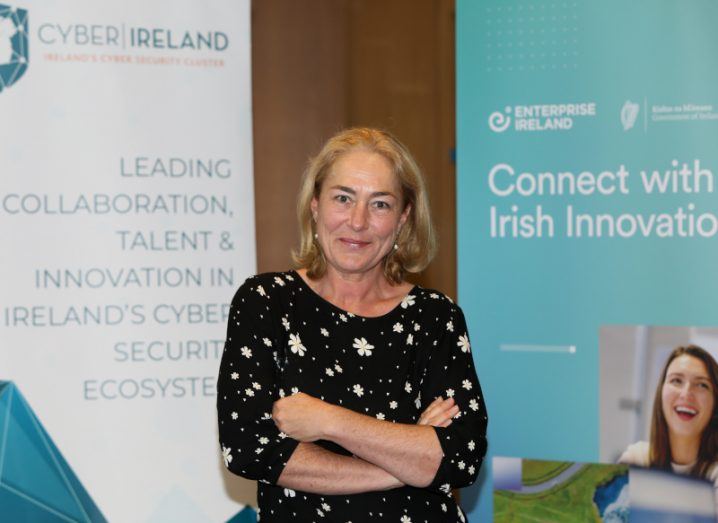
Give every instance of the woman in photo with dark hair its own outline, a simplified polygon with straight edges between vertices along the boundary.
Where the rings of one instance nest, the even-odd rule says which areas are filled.
[[[331,138],[310,163],[303,180],[298,203],[300,246],[294,255],[296,270],[252,276],[236,292],[230,310],[226,345],[219,372],[217,401],[220,443],[227,468],[235,474],[258,481],[258,502],[262,522],[312,521],[418,523],[464,523],[465,515],[452,497],[451,490],[475,482],[486,448],[487,414],[473,362],[465,320],[461,309],[442,293],[407,283],[406,275],[424,270],[436,250],[425,186],[420,171],[406,148],[391,134],[370,128],[348,129]]]
[[[718,364],[708,352],[694,344],[674,349],[667,360],[655,393],[651,425],[650,442],[641,441],[630,445],[619,459],[620,463],[661,469],[711,480],[718,487]]]

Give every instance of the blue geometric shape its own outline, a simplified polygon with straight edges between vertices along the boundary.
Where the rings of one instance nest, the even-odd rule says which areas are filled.
[[[28,31],[28,11],[1,4],[0,3],[0,50],[10,51],[10,57],[4,57],[4,61],[0,65],[0,92],[18,81],[24,74],[28,68],[29,60]]]
[[[229,523],[257,523],[257,514],[251,507],[247,506],[246,507],[226,522]]]
[[[16,386],[12,382],[0,381],[0,519],[4,521],[21,522],[25,521],[70,522],[102,522],[106,520],[71,469]]]

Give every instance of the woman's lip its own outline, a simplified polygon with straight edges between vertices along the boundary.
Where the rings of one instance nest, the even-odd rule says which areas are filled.
[[[357,240],[349,238],[340,238],[340,241],[347,244],[351,245],[355,245],[359,246],[368,245],[370,242],[367,241]]]
[[[691,420],[698,415],[698,411],[692,407],[676,406],[674,409],[675,414],[682,420],[687,421]]]

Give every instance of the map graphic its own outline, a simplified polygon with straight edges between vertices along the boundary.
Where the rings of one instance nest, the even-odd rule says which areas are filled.
[[[577,521],[622,523],[629,521],[628,467],[624,465],[613,465],[547,461],[496,457],[493,462],[494,466],[494,523],[511,522],[536,522],[573,523]]]

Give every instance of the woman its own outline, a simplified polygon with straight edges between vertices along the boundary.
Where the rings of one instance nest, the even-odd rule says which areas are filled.
[[[674,472],[709,479],[718,487],[718,365],[708,352],[694,344],[684,347],[678,347],[672,351],[664,367],[654,398],[650,442],[638,442],[629,446],[619,459],[620,463],[670,470]]]
[[[227,468],[238,475],[259,481],[258,500],[262,522],[313,521],[389,521],[403,523],[465,521],[465,516],[451,496],[451,489],[475,482],[485,450],[486,411],[473,363],[463,312],[446,296],[405,282],[406,274],[422,270],[433,256],[434,242],[426,192],[418,167],[402,144],[386,132],[363,128],[344,131],[330,139],[308,167],[299,196],[300,248],[294,255],[298,270],[248,278],[232,300],[226,345],[218,380],[218,409],[220,441]]]

